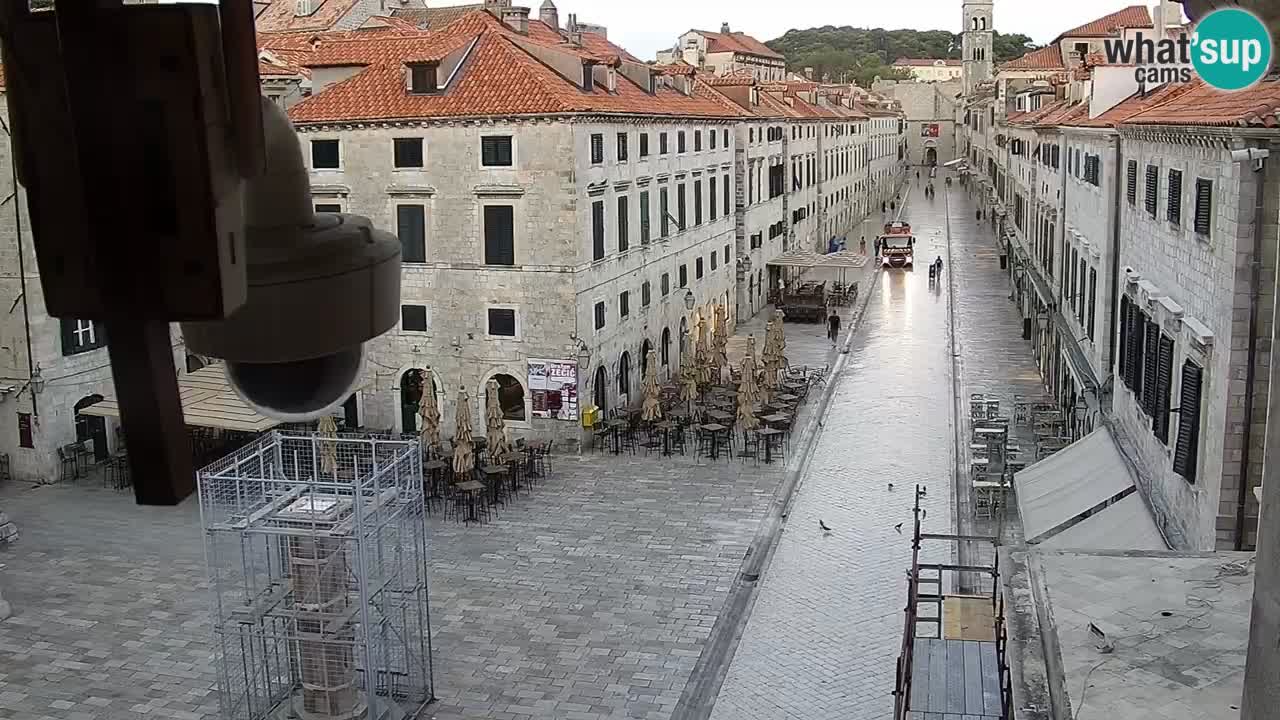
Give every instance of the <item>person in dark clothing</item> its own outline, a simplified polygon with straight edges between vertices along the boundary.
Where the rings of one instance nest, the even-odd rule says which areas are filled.
[[[976,218],[977,220],[981,221],[983,216],[982,211],[980,208],[976,210]]]
[[[882,202],[882,213],[887,212],[887,203],[883,201]]]
[[[833,309],[827,321],[828,329],[828,338],[834,348],[836,344],[839,334],[841,322],[840,316]]]
[[[935,265],[937,269],[937,273],[940,277],[942,273],[943,267],[943,262],[942,257],[938,256],[935,261]]]

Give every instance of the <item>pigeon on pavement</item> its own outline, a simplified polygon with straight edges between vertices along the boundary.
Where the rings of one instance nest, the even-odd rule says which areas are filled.
[[[900,534],[902,533],[902,529],[903,523],[901,523],[901,522],[894,526],[895,531],[896,531]]]
[[[891,481],[889,484],[888,482],[888,490],[891,491],[894,489],[894,485]]]
[[[826,525],[820,518],[819,521],[819,525],[821,529],[825,532],[830,533],[832,529]]]

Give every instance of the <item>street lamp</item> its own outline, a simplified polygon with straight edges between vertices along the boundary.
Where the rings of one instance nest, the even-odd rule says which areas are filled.
[[[744,273],[750,273],[752,269],[752,262],[750,256],[745,256],[740,259],[740,266]]]
[[[694,308],[696,303],[696,299],[694,295],[691,290],[687,290],[684,299],[684,303],[687,310],[692,311]]]

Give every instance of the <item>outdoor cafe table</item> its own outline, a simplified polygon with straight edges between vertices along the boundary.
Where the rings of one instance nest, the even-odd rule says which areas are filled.
[[[781,401],[788,402],[794,402],[798,400],[797,396],[790,394],[781,394],[783,395],[778,395],[776,399]]]
[[[706,413],[708,417],[712,418],[719,421],[731,421],[734,417],[734,415],[730,413],[718,410],[711,410]]]
[[[790,416],[784,414],[776,413],[774,414],[768,415],[761,418],[766,424],[771,425],[784,424],[790,421]]]
[[[781,445],[781,438],[783,431],[767,427],[756,431],[758,436],[765,441],[765,463],[769,465],[772,461],[772,450],[775,444]]]
[[[718,448],[718,441],[720,434],[728,430],[728,427],[715,423],[711,423],[700,426],[702,430],[711,434],[711,459],[717,459],[719,455]]]
[[[454,485],[457,489],[465,494],[467,498],[468,514],[463,522],[479,522],[479,518],[476,513],[477,500],[485,489],[483,484],[475,480],[470,480]]]
[[[662,450],[663,456],[669,456],[672,454],[670,448],[670,436],[676,425],[670,420],[664,420],[654,424],[654,428],[662,433]]]
[[[504,465],[487,465],[481,468],[482,474],[486,477],[488,488],[490,492],[490,505],[492,506],[500,504],[500,491],[503,481],[508,473],[508,468]]]

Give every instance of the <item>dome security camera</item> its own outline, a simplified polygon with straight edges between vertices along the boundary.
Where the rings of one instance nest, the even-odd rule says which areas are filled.
[[[316,214],[313,209],[309,177],[299,141],[283,111],[264,97],[262,104],[266,154],[265,172],[244,184],[246,303],[222,321],[182,323],[188,351],[225,360],[227,379],[237,394],[259,413],[288,423],[318,418],[342,404],[358,386],[364,363],[364,343],[394,327],[399,319],[401,246],[395,235],[374,228],[368,218],[344,214]]]

